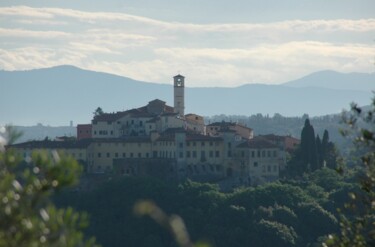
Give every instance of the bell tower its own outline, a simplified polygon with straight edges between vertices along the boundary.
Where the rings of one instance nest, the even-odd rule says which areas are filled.
[[[184,81],[185,77],[179,74],[175,76],[174,77],[174,112],[179,114],[180,116],[184,116],[184,108],[185,110],[184,103]]]

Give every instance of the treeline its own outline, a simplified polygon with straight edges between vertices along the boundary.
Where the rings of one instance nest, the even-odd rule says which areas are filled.
[[[152,200],[168,214],[177,214],[183,218],[191,237],[194,242],[203,241],[217,247],[236,246],[318,246],[327,234],[338,232],[339,227],[335,208],[343,208],[348,196],[348,192],[357,187],[353,182],[355,174],[342,177],[334,170],[327,168],[322,168],[304,176],[304,182],[295,180],[282,181],[256,187],[238,189],[230,193],[222,193],[217,186],[212,184],[187,181],[180,183],[162,181],[150,178],[140,178],[124,177],[107,182],[91,192],[65,192],[55,198],[55,202],[60,206],[72,206],[78,210],[88,212],[90,216],[90,225],[86,233],[90,236],[96,236],[98,242],[105,247],[128,246],[176,246],[170,233],[150,219],[136,217],[133,212],[133,206],[138,200],[145,199]]]
[[[284,175],[294,178],[313,171],[317,170],[321,168],[326,167],[333,169],[337,169],[338,152],[334,143],[330,141],[329,134],[328,130],[324,130],[323,139],[320,138],[319,134],[315,135],[314,127],[310,124],[310,120],[306,118],[304,126],[301,133],[301,143],[293,153],[291,158],[288,162],[287,168]]]
[[[343,138],[339,130],[346,127],[342,123],[342,118],[341,114],[329,115],[314,117],[310,117],[306,114],[300,117],[286,117],[277,113],[272,116],[267,115],[263,115],[259,113],[259,114],[249,116],[233,115],[218,115],[205,118],[207,124],[215,122],[226,121],[237,122],[247,126],[253,129],[255,135],[267,134],[286,135],[290,135],[294,137],[299,138],[306,119],[309,119],[315,129],[315,133],[323,136],[324,131],[327,130],[330,134],[331,141],[333,141],[342,154],[348,153],[348,149],[352,148],[352,144],[350,140]]]

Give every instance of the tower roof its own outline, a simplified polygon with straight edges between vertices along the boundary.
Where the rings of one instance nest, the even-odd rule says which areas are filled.
[[[180,74],[177,75],[172,78],[178,78],[176,77],[182,78],[186,78]]]

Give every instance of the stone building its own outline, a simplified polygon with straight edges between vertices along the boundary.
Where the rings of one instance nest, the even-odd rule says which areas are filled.
[[[237,123],[221,122],[213,123],[206,126],[203,117],[192,113],[185,115],[185,79],[182,75],[178,75],[174,78],[174,107],[168,106],[164,101],[156,99],[141,107],[113,113],[103,113],[95,116],[89,124],[77,125],[77,141],[35,141],[18,144],[11,146],[27,159],[33,150],[46,149],[50,151],[57,150],[75,158],[85,165],[85,170],[89,173],[115,173],[127,176],[152,176],[171,179],[184,179],[189,178],[201,181],[218,181],[228,179],[237,179],[246,184],[260,184],[278,179],[279,172],[285,165],[285,155],[286,145],[293,141],[285,141],[285,146],[280,138],[272,138],[272,136],[265,136],[254,138],[252,129]]]

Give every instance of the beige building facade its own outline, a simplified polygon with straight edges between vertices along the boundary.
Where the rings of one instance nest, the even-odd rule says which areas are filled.
[[[162,100],[152,100],[142,107],[115,113],[104,113],[96,116],[92,119],[91,126],[79,125],[91,130],[91,138],[83,138],[73,141],[38,141],[28,142],[11,146],[19,151],[20,155],[27,159],[33,150],[47,149],[51,152],[55,150],[73,157],[82,163],[88,173],[116,173],[128,176],[154,176],[166,178],[182,179],[189,178],[202,181],[219,181],[236,177],[247,184],[259,184],[278,179],[280,170],[285,166],[285,151],[278,144],[266,138],[253,138],[253,130],[238,123],[220,122],[205,125],[204,118],[196,114],[190,114],[184,115],[185,108],[184,77],[179,75],[174,77],[174,107],[169,106]]]

